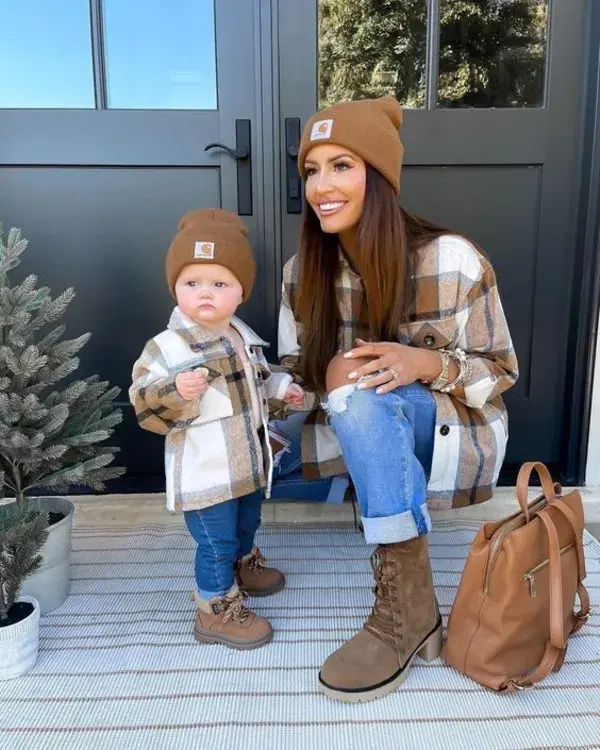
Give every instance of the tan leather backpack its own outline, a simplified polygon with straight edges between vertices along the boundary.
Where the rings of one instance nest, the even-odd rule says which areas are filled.
[[[485,523],[473,541],[448,623],[446,642],[441,655],[446,662],[485,687],[505,693],[531,686],[562,666],[567,646],[567,638],[584,624],[589,614],[589,597],[582,582],[586,575],[583,546],[584,513],[580,494],[576,490],[562,496],[560,486],[554,484],[546,466],[536,461],[522,465],[517,482],[517,497],[521,511],[497,523]],[[534,468],[540,477],[543,494],[528,506],[527,493],[530,476]],[[580,612],[573,612],[576,593],[580,600]]]

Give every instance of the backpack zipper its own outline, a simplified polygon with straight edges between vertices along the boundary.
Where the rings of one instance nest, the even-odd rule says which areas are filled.
[[[547,558],[538,564],[523,576],[523,580],[529,583],[530,593],[531,598],[536,598],[535,574],[545,567],[549,564],[549,559]],[[560,555],[562,555],[576,546],[574,542],[560,549]]]
[[[516,513],[514,517],[510,517],[502,526],[495,531],[489,543],[489,549],[484,578],[483,592],[487,596],[489,588],[491,577],[499,551],[505,538],[511,533],[517,529],[525,525],[525,518],[523,513]],[[545,507],[547,503],[543,496],[530,505],[530,511],[531,515]]]

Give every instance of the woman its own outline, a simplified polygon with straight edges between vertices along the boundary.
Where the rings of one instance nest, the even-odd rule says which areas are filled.
[[[363,629],[326,660],[319,675],[319,689],[327,695],[345,701],[367,700],[389,694],[403,681],[415,655],[434,660],[441,648],[441,621],[433,587],[426,535],[432,527],[427,507],[459,507],[490,499],[506,451],[507,417],[501,394],[518,379],[517,362],[498,293],[493,267],[480,250],[463,237],[411,215],[397,205],[403,148],[398,133],[402,110],[394,98],[341,103],[314,115],[303,130],[298,165],[305,184],[306,207],[298,254],[285,265],[279,336],[280,359],[313,396],[302,437],[302,459],[305,478],[324,478],[348,471],[356,488],[367,543],[378,545],[372,557],[375,603]]]

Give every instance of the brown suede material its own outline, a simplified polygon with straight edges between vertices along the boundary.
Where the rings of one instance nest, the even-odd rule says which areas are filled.
[[[251,644],[264,641],[265,637],[273,630],[267,619],[257,615],[243,605],[241,591],[231,596],[227,596],[210,602],[212,609],[217,611],[208,612],[198,607],[195,622],[195,631],[204,635],[217,634],[224,640],[230,638],[233,643],[240,643]]]
[[[349,690],[358,690],[369,689],[378,684],[386,681],[400,669],[400,663],[396,649],[392,646],[375,637],[364,628],[355,635],[325,661],[321,670],[321,679],[330,686]]]
[[[274,568],[268,567],[264,564],[265,560],[258,548],[254,548],[252,552],[241,559],[236,565],[235,576],[236,582],[240,589],[252,596],[274,593],[281,590],[285,584],[285,578],[281,572]]]
[[[379,546],[371,558],[375,579],[375,591],[376,597],[373,609],[362,630],[328,658],[321,669],[321,680],[329,686],[342,690],[367,690],[393,677],[409,660],[438,624],[439,616],[433,585],[427,538],[422,536],[404,542]]]

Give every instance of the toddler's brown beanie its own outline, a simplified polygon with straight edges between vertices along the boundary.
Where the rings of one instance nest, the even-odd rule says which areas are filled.
[[[254,283],[256,270],[253,253],[247,238],[247,227],[237,215],[218,208],[207,208],[188,212],[179,221],[177,234],[173,240],[166,256],[166,275],[170,292],[175,297],[175,284],[183,268],[188,265],[206,263],[222,265],[232,272],[242,285],[244,302],[249,298]]]

